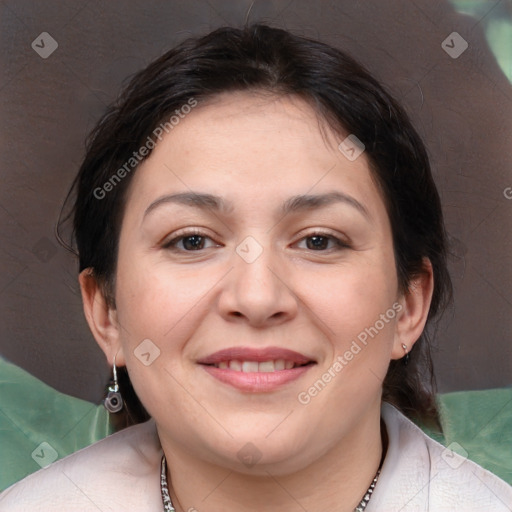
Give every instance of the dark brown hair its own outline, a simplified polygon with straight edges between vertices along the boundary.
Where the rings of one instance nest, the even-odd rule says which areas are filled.
[[[68,196],[74,205],[68,217],[73,219],[74,238],[79,256],[79,270],[91,267],[110,304],[115,307],[115,278],[119,235],[127,191],[137,166],[125,173],[110,191],[98,199],[98,190],[125,164],[140,147],[156,137],[154,131],[192,98],[200,102],[228,91],[261,90],[280,95],[295,95],[307,101],[327,124],[338,132],[354,134],[364,143],[373,178],[380,187],[391,223],[398,281],[402,291],[407,292],[412,279],[424,271],[424,257],[431,261],[434,277],[434,290],[428,318],[429,323],[444,309],[451,296],[451,283],[446,264],[446,236],[439,196],[432,176],[426,149],[403,109],[365,69],[344,52],[317,41],[297,36],[283,30],[257,24],[240,29],[221,28],[203,37],[188,39],[153,62],[131,80],[114,105],[109,108],[90,135],[84,160]],[[405,365],[403,360],[391,361],[383,386],[383,399],[392,403],[412,419],[428,424],[439,424],[434,396],[435,385],[428,337],[425,331],[411,350],[409,363]],[[118,427],[146,420],[148,416],[131,386],[128,374],[120,368],[121,388],[126,405],[118,421]]]

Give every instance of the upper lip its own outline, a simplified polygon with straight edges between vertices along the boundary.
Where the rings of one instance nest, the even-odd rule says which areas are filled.
[[[273,360],[283,359],[286,361],[291,361],[297,365],[301,365],[316,361],[311,358],[303,354],[287,349],[276,347],[268,347],[259,349],[248,347],[230,347],[216,352],[206,357],[202,358],[197,361],[200,364],[210,365],[211,364],[217,364],[221,362],[234,360],[245,361],[263,362]]]

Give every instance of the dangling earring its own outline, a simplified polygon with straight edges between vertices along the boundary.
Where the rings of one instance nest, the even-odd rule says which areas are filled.
[[[123,400],[119,388],[117,377],[117,371],[115,361],[115,357],[114,355],[113,366],[113,383],[109,387],[107,396],[104,401],[104,407],[111,413],[116,413],[120,411],[123,407]]]
[[[402,343],[402,347],[405,353],[405,355],[403,359],[404,361],[404,365],[407,365],[409,362],[409,357],[410,359],[409,353],[407,349],[408,348],[407,345],[406,345]]]

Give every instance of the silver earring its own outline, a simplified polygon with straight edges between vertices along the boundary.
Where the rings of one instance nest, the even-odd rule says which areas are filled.
[[[410,358],[407,345],[406,345],[402,343],[402,347],[405,353],[404,360],[404,365],[407,365],[409,362],[409,358]]]
[[[108,388],[108,392],[107,396],[104,401],[104,406],[108,412],[112,413],[116,413],[120,411],[123,407],[123,400],[119,388],[117,377],[117,371],[115,361],[115,357],[114,355],[113,366],[113,383]]]

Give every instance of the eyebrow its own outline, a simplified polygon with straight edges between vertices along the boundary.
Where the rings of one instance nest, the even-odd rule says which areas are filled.
[[[281,212],[284,216],[290,213],[314,209],[327,206],[336,203],[344,203],[354,208],[369,220],[370,214],[364,205],[351,196],[340,192],[331,192],[329,193],[314,195],[302,195],[294,196],[285,201],[281,208]],[[162,205],[172,203],[185,205],[202,209],[217,211],[227,211],[233,209],[232,205],[220,197],[216,195],[191,192],[186,192],[162,196],[151,203],[145,211],[144,217]]]
[[[295,196],[289,199],[283,204],[282,211],[283,214],[300,211],[309,210],[318,208],[341,202],[354,208],[369,220],[371,218],[369,213],[365,206],[353,197],[347,194],[339,192],[330,192],[330,193],[315,195],[301,195]]]
[[[208,209],[217,211],[229,209],[229,205],[221,198],[214,195],[190,192],[185,193],[180,193],[162,196],[150,204],[144,213],[144,217],[161,205],[171,203],[181,204],[202,209]]]

